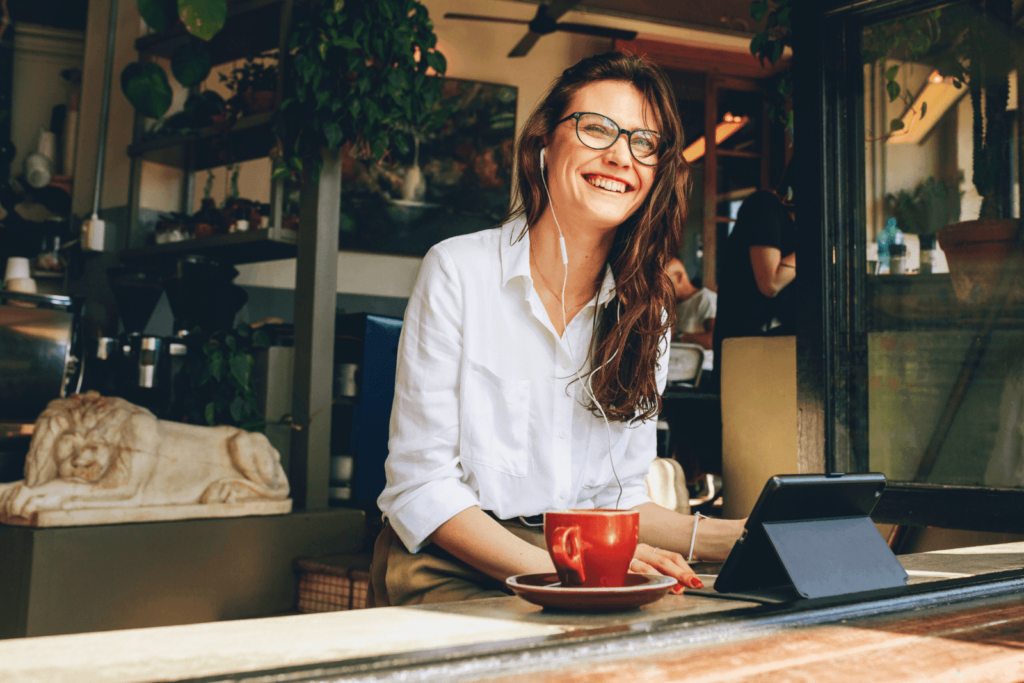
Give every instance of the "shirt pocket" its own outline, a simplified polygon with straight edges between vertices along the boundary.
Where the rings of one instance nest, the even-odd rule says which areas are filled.
[[[517,477],[526,477],[528,468],[528,454],[530,398],[530,380],[515,380],[502,378],[486,367],[470,360],[465,371],[460,404],[460,458],[465,461],[476,463],[505,474]]]

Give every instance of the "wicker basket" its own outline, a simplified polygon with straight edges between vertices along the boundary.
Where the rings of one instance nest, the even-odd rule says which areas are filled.
[[[315,613],[366,608],[369,583],[370,556],[362,553],[297,559],[293,565],[298,576],[297,611],[301,613]]]

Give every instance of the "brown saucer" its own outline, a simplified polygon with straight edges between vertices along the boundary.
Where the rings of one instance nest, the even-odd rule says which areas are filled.
[[[561,586],[557,575],[553,573],[515,575],[508,578],[505,583],[521,598],[546,608],[578,612],[612,612],[632,610],[659,599],[678,582],[673,578],[659,575],[631,574],[626,575],[626,586],[614,588],[577,588]]]

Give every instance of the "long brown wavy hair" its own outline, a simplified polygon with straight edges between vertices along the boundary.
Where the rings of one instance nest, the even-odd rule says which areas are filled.
[[[602,81],[618,81],[632,84],[652,108],[665,143],[655,170],[654,183],[643,205],[618,227],[608,259],[615,278],[617,296],[595,320],[594,342],[590,352],[591,368],[596,368],[591,381],[594,396],[609,419],[624,422],[654,418],[662,406],[656,383],[656,371],[666,332],[675,322],[675,291],[663,267],[676,254],[687,214],[687,200],[692,183],[690,168],[683,156],[684,136],[669,79],[657,66],[640,56],[610,52],[586,58],[564,71],[526,123],[516,148],[515,200],[508,219],[526,216],[527,227],[535,224],[547,208],[548,199],[542,187],[539,153],[558,121],[572,112],[567,111],[575,94],[589,84]],[[596,414],[601,414],[592,401],[586,407]]]

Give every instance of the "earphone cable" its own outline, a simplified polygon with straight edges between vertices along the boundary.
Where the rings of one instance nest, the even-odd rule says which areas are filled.
[[[584,381],[580,374],[580,369],[573,353],[571,340],[565,339],[576,378],[580,383],[583,391],[597,407],[601,414],[605,424],[608,443],[608,453],[612,471],[618,487],[618,495],[616,501],[615,509],[619,509],[623,490],[622,484],[616,470],[612,449],[612,441],[609,421],[603,408],[593,392],[590,384],[594,374],[613,359],[615,354],[599,367],[591,371],[588,375],[588,380]],[[554,209],[552,200],[544,172],[544,151],[542,148],[541,165],[541,173],[542,183],[546,192],[554,221],[559,234],[559,239],[564,272],[561,299],[561,305],[563,328],[563,335],[568,335],[567,320],[564,301],[568,275],[568,257],[564,237]]]

